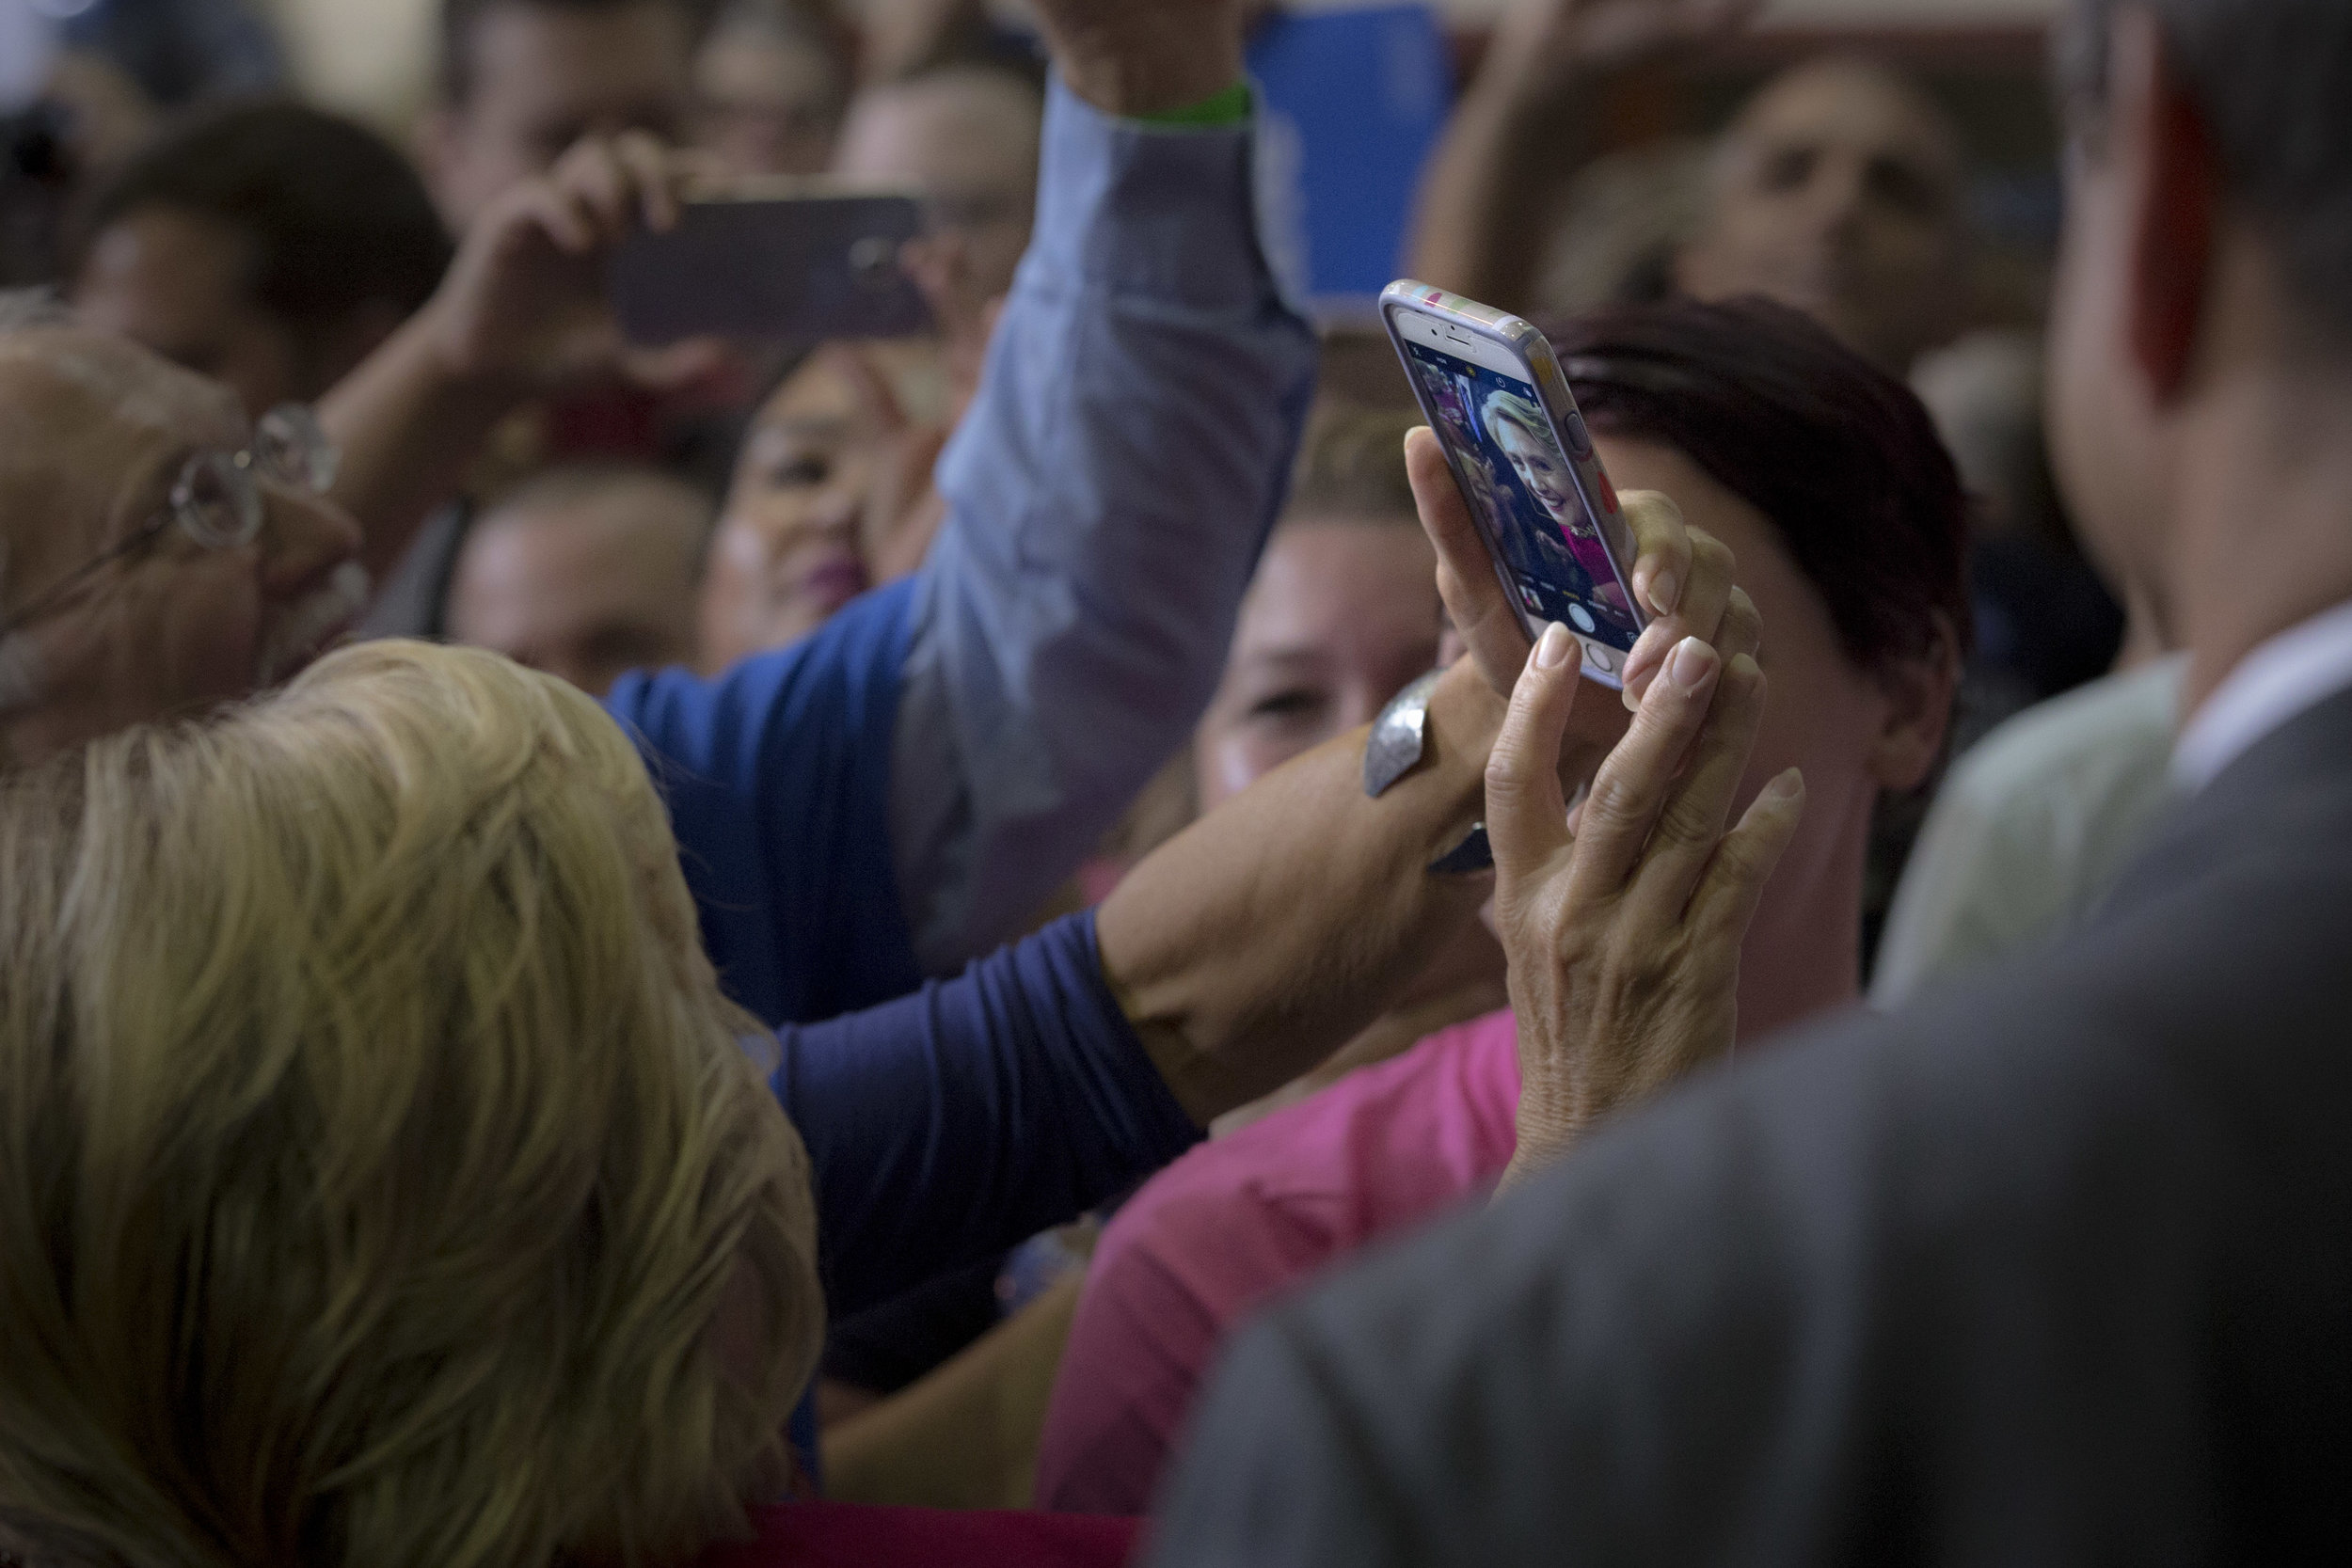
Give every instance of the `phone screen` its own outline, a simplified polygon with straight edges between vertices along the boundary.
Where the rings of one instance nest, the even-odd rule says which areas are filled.
[[[1407,342],[1405,347],[1468,499],[1502,557],[1502,564],[1526,612],[1538,624],[1556,621],[1622,652],[1630,650],[1641,630],[1608,549],[1534,388],[1523,380],[1476,365],[1424,344]]]

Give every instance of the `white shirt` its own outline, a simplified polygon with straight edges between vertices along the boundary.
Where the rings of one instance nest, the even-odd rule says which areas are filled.
[[[2175,657],[2098,681],[2022,713],[1993,731],[1957,761],[1938,794],[1904,872],[1876,955],[1869,993],[1875,1006],[1898,1007],[1929,982],[2007,954],[2053,942],[2090,914],[2140,847],[2145,832],[2174,794],[2168,776],[2185,659]]]
[[[2173,752],[2171,770],[2176,784],[2187,794],[2201,790],[2254,745],[2318,704],[2352,687],[2352,601],[2347,601],[2263,642],[2243,658],[2189,720]]]

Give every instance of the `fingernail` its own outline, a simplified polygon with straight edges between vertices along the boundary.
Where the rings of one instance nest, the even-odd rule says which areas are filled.
[[[1661,616],[1672,614],[1678,601],[1680,585],[1676,575],[1669,571],[1656,574],[1649,583],[1648,595],[1654,613]]]
[[[1804,793],[1804,786],[1801,769],[1792,767],[1772,780],[1762,793],[1762,799],[1775,803],[1796,799]]]
[[[1537,669],[1553,670],[1565,661],[1573,644],[1573,639],[1565,626],[1557,622],[1548,624],[1534,649],[1534,662]]]
[[[1670,659],[1667,672],[1670,682],[1685,692],[1696,690],[1716,671],[1717,659],[1714,650],[1693,635],[1683,639],[1677,646]]]

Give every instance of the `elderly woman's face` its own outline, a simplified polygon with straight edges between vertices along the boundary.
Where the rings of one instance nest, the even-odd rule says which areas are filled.
[[[40,678],[39,702],[8,718],[8,748],[21,762],[126,726],[241,697],[298,671],[364,610],[364,578],[356,565],[359,531],[347,515],[325,500],[264,482],[264,518],[256,539],[242,547],[205,549],[173,526],[119,561],[108,563],[19,630]],[[242,451],[253,434],[233,394],[123,342],[73,331],[25,332],[0,353],[0,519],[8,553],[0,585],[0,619],[8,618],[166,508],[183,464],[199,450]]]
[[[1373,719],[1400,689],[1436,665],[1442,612],[1434,584],[1435,556],[1421,530],[1407,521],[1304,519],[1288,520],[1274,536],[1244,604],[1224,677],[1196,733],[1197,786],[1202,811],[1213,808],[1281,763]]]

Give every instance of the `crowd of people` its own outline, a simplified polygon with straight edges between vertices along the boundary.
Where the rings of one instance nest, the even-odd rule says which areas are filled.
[[[1033,37],[961,0],[842,10],[814,0],[440,0],[437,93],[411,149],[283,92],[284,53],[236,0],[106,0],[49,20],[1,211],[0,355],[0,1563],[22,1568],[631,1565],[2317,1561],[2352,1547],[2352,1164],[2343,1152],[2352,822],[2352,14],[2336,0],[2066,0],[2052,33],[2067,203],[2052,285],[2031,332],[1979,301],[1968,135],[1932,91],[1882,58],[1829,55],[1767,79],[1707,142],[1616,147],[1601,123],[1613,88],[1732,39],[1758,8],[1740,0],[1513,0],[1425,166],[1405,271],[1538,322],[1624,505],[1622,693],[1585,678],[1578,639],[1523,615],[1386,341],[1302,296],[1279,117],[1250,83],[1246,0],[1036,0]],[[815,178],[917,193],[923,227],[897,254],[933,325],[908,339],[633,343],[610,303],[610,259],[711,193]],[[1498,450],[1541,458],[1543,409],[1496,402]]]

